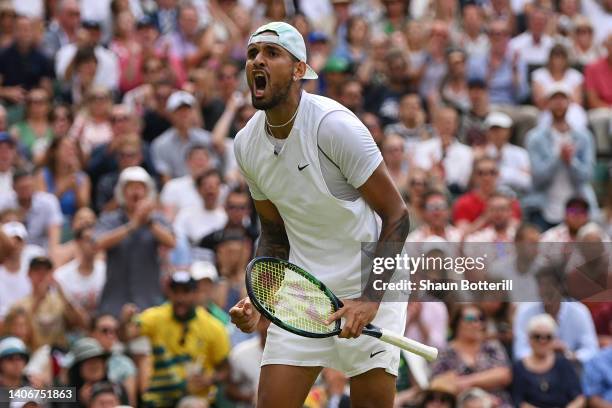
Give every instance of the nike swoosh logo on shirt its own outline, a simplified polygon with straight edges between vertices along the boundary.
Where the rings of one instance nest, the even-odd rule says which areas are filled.
[[[308,164],[310,163],[306,164],[304,166],[300,166],[298,163],[298,171],[301,171],[310,165]]]
[[[381,353],[385,352],[385,350],[381,350],[370,354],[370,358],[372,358],[377,355]]]

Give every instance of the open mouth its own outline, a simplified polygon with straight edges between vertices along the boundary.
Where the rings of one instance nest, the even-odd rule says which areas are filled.
[[[254,93],[255,97],[259,98],[263,97],[264,93],[267,83],[267,79],[264,73],[262,72],[257,72],[253,74],[254,88]]]

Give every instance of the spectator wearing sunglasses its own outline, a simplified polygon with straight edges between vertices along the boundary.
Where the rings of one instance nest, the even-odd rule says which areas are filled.
[[[94,318],[92,322],[91,337],[96,340],[100,345],[109,355],[107,362],[107,373],[108,379],[114,383],[122,385],[126,391],[129,400],[131,405],[136,406],[137,396],[136,368],[133,361],[122,352],[123,346],[120,342],[118,337],[119,331],[119,322],[115,317],[109,314],[102,314]]]
[[[512,382],[512,375],[508,358],[501,344],[496,340],[486,340],[485,329],[485,316],[480,306],[473,304],[458,304],[450,322],[452,337],[447,348],[441,351],[439,357],[433,364],[431,372],[433,381],[442,380],[454,385],[453,393],[457,395],[470,388],[479,387],[497,397],[500,401],[500,407],[511,407],[510,394],[504,389]]]
[[[560,406],[572,408],[584,406],[585,401],[578,376],[570,361],[562,355],[555,352],[555,345],[557,325],[554,319],[548,314],[541,314],[532,317],[527,324],[527,330],[531,351],[529,355],[514,363],[513,374],[512,394],[515,405],[521,407],[525,405],[546,408],[560,407]]]
[[[459,229],[450,224],[450,210],[447,196],[443,192],[435,190],[428,190],[423,197],[423,218],[424,224],[409,234],[407,238],[407,242],[418,243],[422,243],[432,237],[439,237],[449,242],[457,242],[461,241],[462,235]]]
[[[196,282],[187,271],[178,271],[171,276],[167,293],[169,302],[143,311],[136,319],[139,328],[130,332],[129,337],[143,336],[149,339],[153,352],[153,369],[150,377],[149,386],[143,396],[146,406],[155,407],[164,407],[175,406],[181,398],[187,395],[194,395],[205,398],[214,393],[216,384],[226,380],[229,374],[228,358],[230,345],[228,335],[222,324],[202,307],[197,305],[198,295]],[[125,314],[124,319],[131,317]]]

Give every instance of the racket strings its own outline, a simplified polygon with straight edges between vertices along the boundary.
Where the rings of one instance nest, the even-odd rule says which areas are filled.
[[[318,334],[330,333],[335,330],[335,324],[326,325],[325,321],[334,311],[333,303],[327,295],[314,283],[288,266],[280,263],[272,262],[262,262],[255,265],[251,273],[251,281],[254,293],[260,303],[266,310],[285,324],[300,330]]]

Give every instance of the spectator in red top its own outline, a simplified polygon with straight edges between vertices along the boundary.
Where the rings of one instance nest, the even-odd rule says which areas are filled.
[[[472,179],[473,178],[474,189],[460,196],[455,203],[453,210],[453,223],[460,229],[467,234],[477,231],[489,224],[489,213],[485,211],[487,206],[486,204],[489,198],[497,192],[496,187],[499,174],[498,166],[496,161],[490,158],[485,157],[475,162]],[[517,199],[513,199],[511,204],[512,208],[512,217],[517,220],[521,220],[521,213],[520,204]]]
[[[585,87],[588,107],[590,109],[588,113],[589,121],[596,137],[597,147],[598,152],[611,152],[611,140],[610,117],[612,117],[612,81],[609,79],[612,78],[612,33],[610,33],[602,44],[607,51],[607,56],[599,59],[585,67]]]

